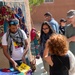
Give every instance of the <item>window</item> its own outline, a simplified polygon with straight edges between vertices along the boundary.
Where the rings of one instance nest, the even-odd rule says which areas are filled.
[[[45,0],[45,2],[54,2],[54,0]]]

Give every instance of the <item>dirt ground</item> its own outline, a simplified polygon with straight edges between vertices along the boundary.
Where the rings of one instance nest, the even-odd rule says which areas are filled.
[[[0,69],[5,68],[9,68],[9,64],[7,59],[3,54],[3,52],[1,48],[0,51]]]

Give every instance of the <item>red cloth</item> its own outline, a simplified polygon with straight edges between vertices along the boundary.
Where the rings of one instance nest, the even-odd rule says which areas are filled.
[[[30,34],[31,40],[32,41],[35,39],[36,35],[36,29],[34,28],[33,27]]]
[[[0,20],[0,26],[3,25],[4,21],[5,20]]]
[[[5,69],[2,70],[2,72],[10,72],[10,70],[5,68]]]
[[[5,5],[1,7],[0,8],[0,40],[4,33],[3,24],[4,26],[4,21],[7,20],[7,21],[13,18],[14,18],[14,14],[11,8],[6,5]],[[1,39],[0,41],[0,48],[1,46]],[[5,69],[5,71],[6,71],[6,70]]]
[[[12,10],[9,6],[5,5],[6,6],[3,6],[0,8],[1,10],[0,14],[1,13],[4,20],[9,20],[13,18],[15,18],[15,16]]]

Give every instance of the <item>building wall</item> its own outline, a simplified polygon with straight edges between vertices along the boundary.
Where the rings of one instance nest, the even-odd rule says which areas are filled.
[[[43,3],[39,6],[34,6],[32,9],[32,10],[31,14],[34,25],[38,25],[39,24],[43,21],[44,21],[44,13],[49,11],[50,12],[51,12],[54,18],[59,22],[60,18],[66,18],[66,14],[68,10],[73,9],[75,9],[75,0],[54,0],[54,3],[48,3],[50,2],[46,3]]]

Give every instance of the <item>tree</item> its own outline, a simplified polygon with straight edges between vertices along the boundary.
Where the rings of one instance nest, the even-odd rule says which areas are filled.
[[[43,0],[29,0],[30,9],[33,5],[34,6],[39,5],[45,1]]]
[[[44,0],[29,0],[30,11],[32,11],[32,7],[35,6],[39,6],[42,2],[43,4]],[[31,20],[32,25],[34,25],[33,22],[32,17]],[[35,12],[37,11],[35,9],[32,14],[31,12],[31,15]]]

